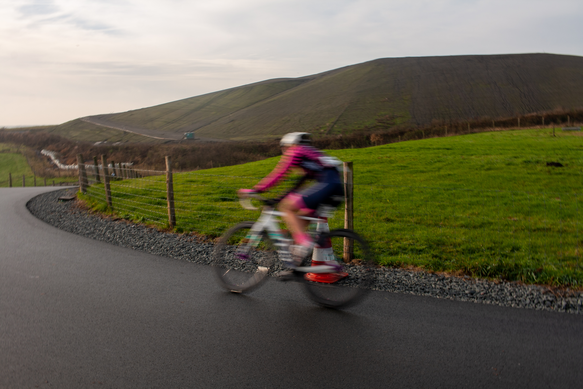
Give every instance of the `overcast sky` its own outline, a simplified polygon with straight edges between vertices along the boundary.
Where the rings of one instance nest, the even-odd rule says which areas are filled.
[[[524,53],[542,52],[583,56],[583,0],[199,0],[0,0],[0,126],[58,124],[87,115],[118,112],[150,106],[272,78],[304,76],[375,59],[389,57]]]

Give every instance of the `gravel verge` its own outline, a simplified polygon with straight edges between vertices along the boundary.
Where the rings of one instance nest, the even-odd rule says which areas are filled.
[[[400,269],[384,268],[377,270],[374,290],[404,293],[463,301],[512,307],[573,313],[583,313],[583,292],[509,282],[499,282]],[[211,263],[213,244],[201,242],[192,236],[162,232],[152,228],[130,223],[124,220],[109,218],[90,213],[78,206],[77,201],[58,201],[59,196],[75,193],[75,189],[66,189],[39,195],[29,201],[26,206],[34,216],[57,228],[73,233],[119,246],[147,252],[153,254],[207,265]]]

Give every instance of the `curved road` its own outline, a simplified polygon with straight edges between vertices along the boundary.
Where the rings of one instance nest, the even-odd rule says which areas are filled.
[[[300,292],[299,285],[270,282],[250,296],[232,295],[218,288],[208,267],[138,252],[73,235],[54,228],[33,217],[25,207],[28,198],[53,188],[0,188],[0,388],[80,388],[91,387],[124,388],[256,388],[291,387],[316,388],[493,387],[556,388],[579,387],[583,379],[583,318],[577,315],[509,308],[390,293],[373,293],[362,304],[345,312],[322,309],[311,304]]]

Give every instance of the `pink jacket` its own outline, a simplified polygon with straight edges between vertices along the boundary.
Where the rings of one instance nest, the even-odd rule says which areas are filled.
[[[298,167],[302,169],[309,178],[317,178],[318,173],[327,168],[334,167],[334,165],[330,165],[328,161],[331,158],[312,146],[300,145],[295,145],[288,148],[278,164],[272,172],[255,186],[254,189],[260,192],[266,191],[286,177],[292,169]]]

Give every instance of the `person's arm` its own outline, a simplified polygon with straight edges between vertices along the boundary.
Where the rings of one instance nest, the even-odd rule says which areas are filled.
[[[298,163],[299,155],[299,147],[290,147],[282,157],[280,161],[273,171],[256,185],[255,185],[254,189],[259,192],[263,192],[275,185],[289,174],[290,170]]]

